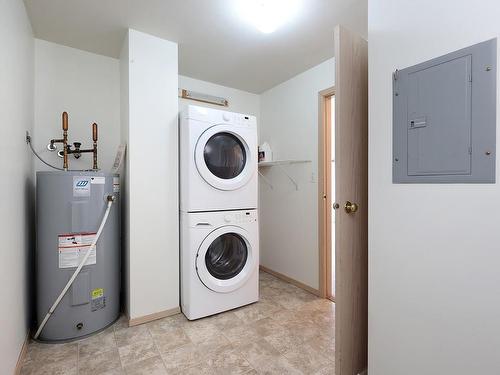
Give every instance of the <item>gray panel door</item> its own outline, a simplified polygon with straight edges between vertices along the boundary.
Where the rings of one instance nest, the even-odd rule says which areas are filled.
[[[433,175],[467,175],[471,173],[471,55],[467,55],[408,73],[408,116],[407,120],[408,142],[408,175],[412,176]]]

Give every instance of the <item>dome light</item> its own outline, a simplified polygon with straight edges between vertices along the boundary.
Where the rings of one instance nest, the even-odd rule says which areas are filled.
[[[237,10],[240,16],[246,21],[254,26],[260,31],[264,33],[272,33],[279,27],[294,17],[298,11],[300,3],[300,0],[237,0]]]

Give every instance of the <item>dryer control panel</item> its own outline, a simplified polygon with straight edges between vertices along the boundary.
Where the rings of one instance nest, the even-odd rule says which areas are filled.
[[[182,116],[185,119],[195,120],[207,123],[218,124],[230,124],[234,126],[249,127],[256,127],[256,117],[252,115],[238,113],[203,107],[201,106],[189,105],[183,112]]]

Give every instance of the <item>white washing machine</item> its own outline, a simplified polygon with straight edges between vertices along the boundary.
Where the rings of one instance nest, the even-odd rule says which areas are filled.
[[[192,320],[219,313],[258,301],[259,295],[258,280],[259,258],[257,210],[240,210],[236,211],[193,213],[181,212],[181,308],[187,319]]]
[[[258,194],[258,175],[257,171],[258,151],[256,118],[253,116],[212,109],[204,107],[189,105],[181,115],[180,126],[180,210],[186,212],[215,211],[220,210],[253,209],[257,208]]]

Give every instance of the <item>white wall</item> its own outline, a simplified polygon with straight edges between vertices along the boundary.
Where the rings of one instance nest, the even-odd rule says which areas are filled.
[[[82,141],[82,148],[91,148],[92,144],[91,124],[95,121],[99,127],[98,154],[98,165],[104,171],[110,171],[120,140],[120,85],[119,60],[36,39],[35,44],[35,119],[34,140],[35,148],[44,159],[55,166],[62,167],[62,159],[58,157],[56,152],[49,152],[46,147],[52,138],[62,138],[61,115],[63,111],[67,111],[69,116],[69,142]],[[92,168],[92,154],[85,154],[78,160],[69,156],[69,169]],[[35,170],[52,170],[36,159]],[[58,144],[58,148],[62,150],[62,144]]]
[[[131,319],[179,307],[179,257],[178,206],[178,63],[177,44],[133,30],[129,30],[127,42],[122,58],[122,83],[128,83],[128,87],[122,87],[123,93],[122,102],[127,107],[123,109],[122,135],[128,142],[126,182],[127,187],[124,216],[129,229],[126,250],[127,271],[129,275],[128,303],[127,310]]]
[[[474,3],[450,0],[369,0],[369,160],[369,371],[369,375],[500,374],[500,300],[499,296],[500,274],[500,184],[435,184],[431,185],[415,184],[398,185],[391,183],[392,135],[392,102],[391,73],[397,68],[403,68],[426,60],[500,35],[500,3],[496,0],[486,0]],[[500,164],[497,157],[497,182],[500,178]],[[500,145],[500,132],[497,130],[497,145]]]
[[[25,130],[32,131],[33,127],[33,71],[34,51],[32,30],[22,1],[9,0],[0,2],[0,87],[0,138],[2,142],[0,149],[0,168],[3,174],[0,180],[0,234],[2,241],[0,248],[0,284],[2,285],[0,311],[0,374],[12,374],[29,327],[29,309],[32,296],[29,287],[31,270],[29,263],[34,249],[33,204],[33,167],[32,156],[25,142]]]
[[[273,190],[260,178],[260,234],[261,264],[316,289],[319,289],[318,208],[318,187],[317,183],[318,163],[318,92],[334,85],[334,60],[330,59],[319,65],[261,94],[261,113],[260,142],[267,141],[272,147],[275,159],[306,159],[313,163],[282,167],[298,180],[299,188],[298,192],[284,174],[276,167],[261,172],[273,182]]]
[[[179,88],[190,90],[201,93],[216,96],[223,97],[227,99],[229,103],[229,107],[224,107],[180,98],[179,103],[180,111],[190,104],[203,106],[235,112],[253,115],[259,117],[260,113],[260,96],[255,94],[240,90],[227,87],[208,82],[199,80],[185,76],[179,75]]]

